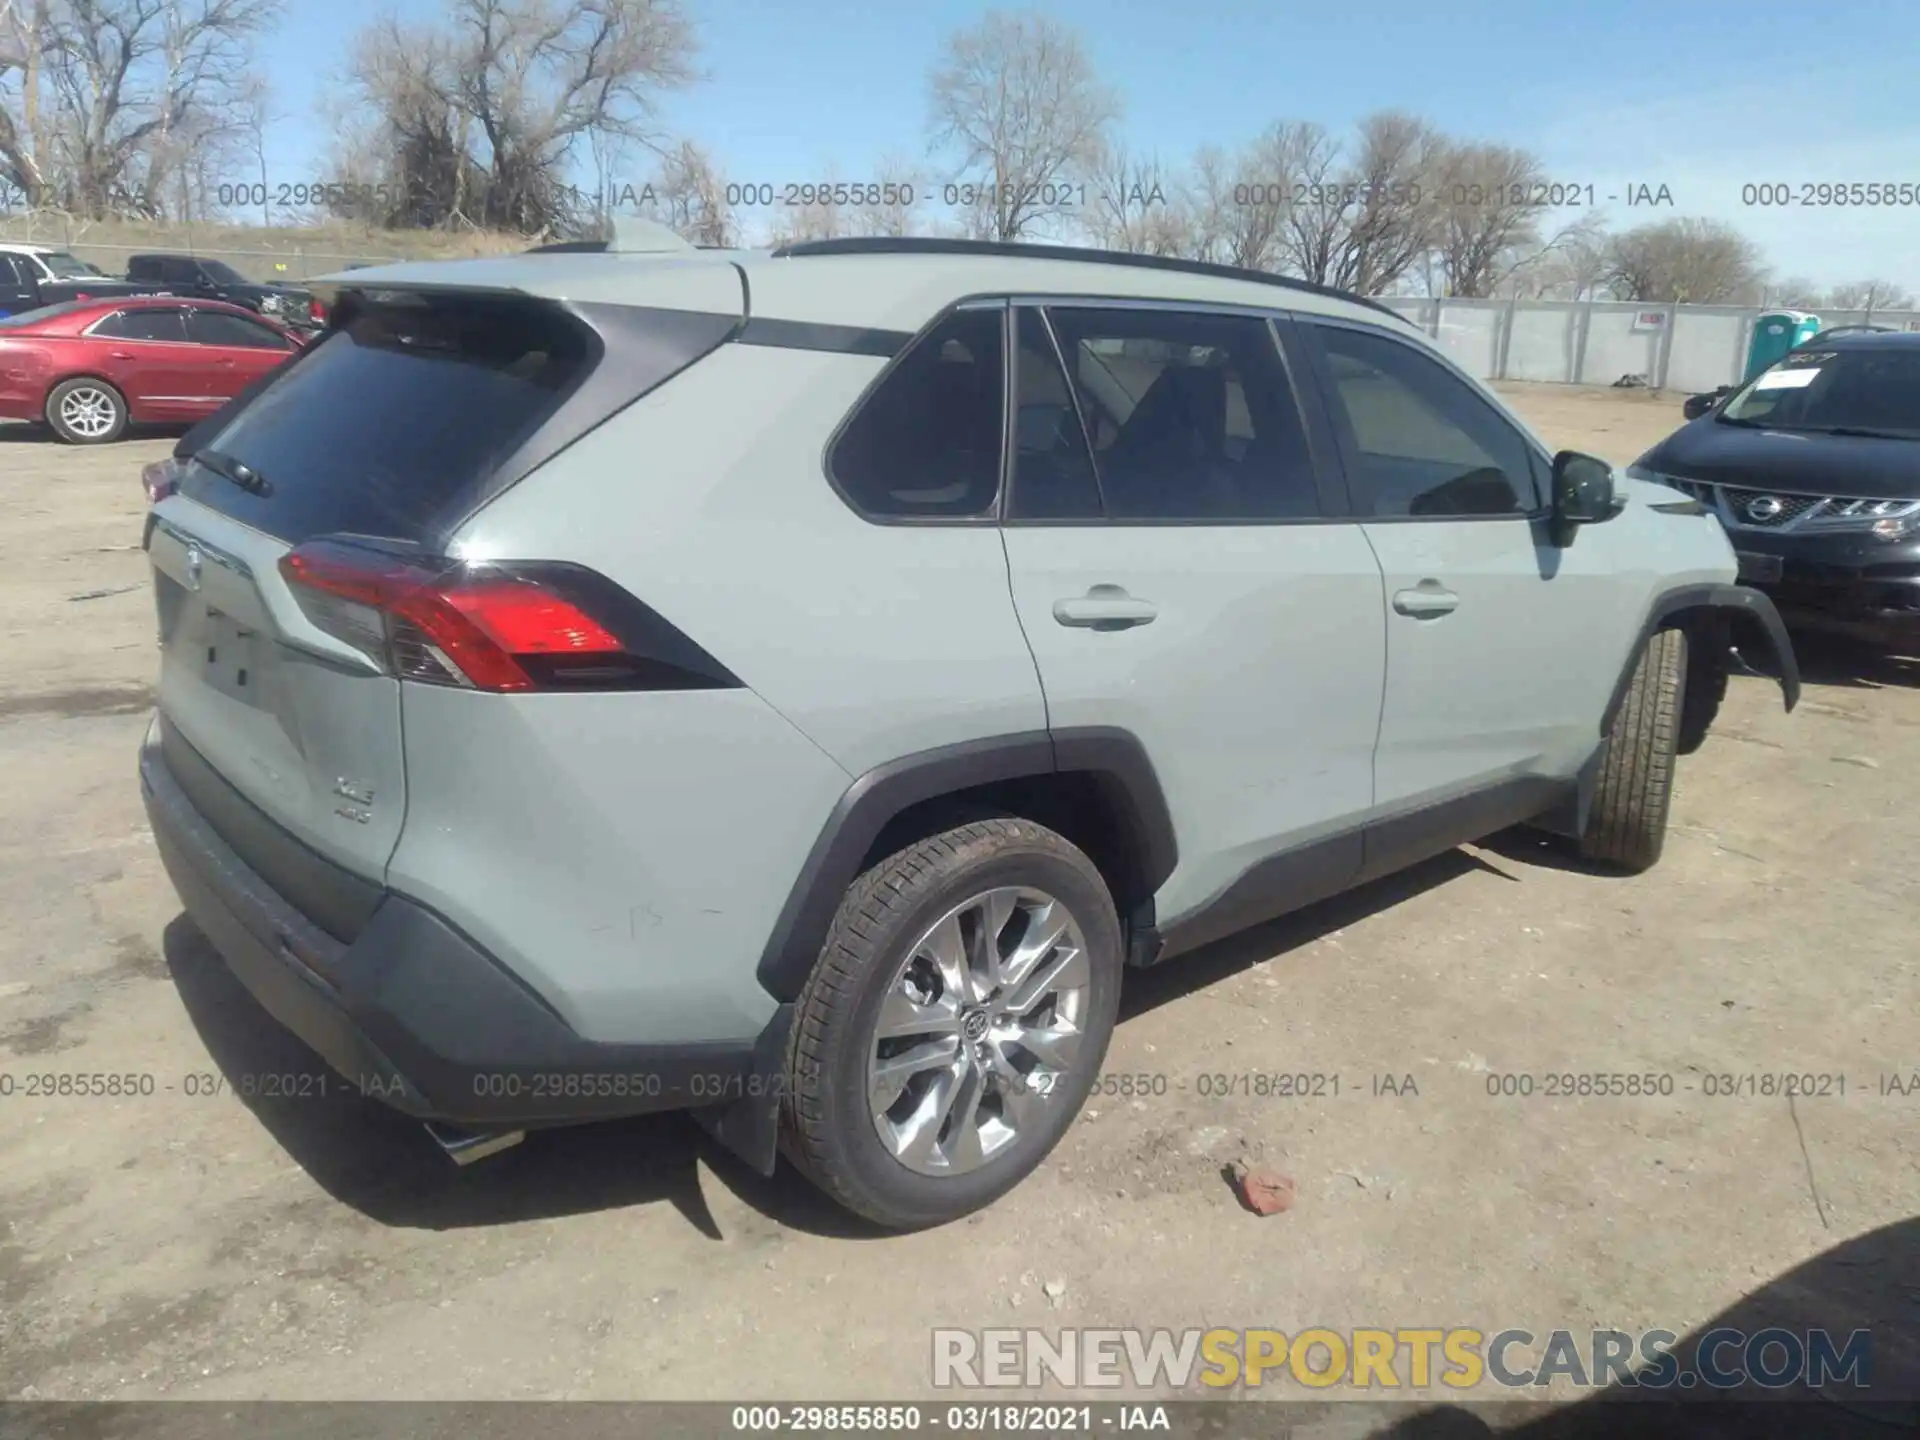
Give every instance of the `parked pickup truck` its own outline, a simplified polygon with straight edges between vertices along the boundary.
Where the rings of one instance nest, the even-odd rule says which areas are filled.
[[[130,256],[127,274],[128,281],[163,286],[168,293],[235,303],[285,325],[308,327],[320,324],[323,317],[310,291],[298,286],[250,281],[222,261],[187,255],[156,253]]]
[[[163,292],[164,286],[112,277],[67,252],[47,246],[8,243],[0,245],[0,315],[10,315],[75,300]]]

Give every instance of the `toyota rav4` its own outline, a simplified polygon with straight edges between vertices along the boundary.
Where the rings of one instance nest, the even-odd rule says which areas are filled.
[[[766,1173],[782,1154],[847,1207],[888,1228],[930,1226],[989,1204],[1038,1165],[1072,1122],[1103,1062],[1126,973],[1520,822],[1564,835],[1594,863],[1641,870],[1659,857],[1677,757],[1702,742],[1737,646],[1798,696],[1792,649],[1767,598],[1741,585],[1723,528],[1696,500],[1547,444],[1416,330],[1372,301],[1265,274],[1092,251],[925,240],[824,241],[765,252],[701,251],[639,226],[599,250],[393,266],[336,277],[325,335],[150,469],[148,537],[163,648],[158,710],[139,762],[155,839],[188,911],[264,1008],[364,1090],[421,1119],[463,1160],[505,1146],[531,1128],[680,1107]]]

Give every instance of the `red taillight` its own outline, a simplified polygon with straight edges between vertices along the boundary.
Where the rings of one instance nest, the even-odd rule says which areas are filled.
[[[281,559],[279,567],[311,621],[356,647],[401,678],[500,692],[616,684],[632,675],[636,663],[616,635],[555,587],[499,567],[470,567],[451,562],[421,561],[321,540],[301,546]]]
[[[172,457],[147,464],[142,470],[142,483],[150,505],[157,503],[177,490],[181,463]]]
[[[327,311],[325,306],[318,298],[310,298],[308,305],[308,317],[310,322],[315,325],[323,325],[327,317]]]

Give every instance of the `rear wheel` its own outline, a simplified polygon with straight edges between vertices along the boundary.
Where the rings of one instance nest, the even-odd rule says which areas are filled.
[[[1598,780],[1580,850],[1585,858],[1635,873],[1651,868],[1662,854],[1673,784],[1687,656],[1687,637],[1680,629],[1655,632],[1641,654],[1626,695],[1605,742]]]
[[[44,412],[48,424],[60,439],[70,444],[94,444],[112,442],[124,432],[128,419],[127,405],[121,393],[108,382],[90,377],[81,377],[62,382],[49,393]]]
[[[875,864],[849,888],[798,1004],[790,1049],[785,1143],[790,1159],[842,1205],[891,1230],[942,1224],[990,1204],[1034,1170],[1066,1131],[1090,1091],[1113,1029],[1120,987],[1122,939],[1111,895],[1093,862],[1061,835],[1029,821],[1004,817],[962,825],[909,846]]]

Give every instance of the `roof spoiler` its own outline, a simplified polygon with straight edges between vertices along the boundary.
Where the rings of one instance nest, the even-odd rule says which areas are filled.
[[[608,235],[600,239],[559,242],[534,247],[525,254],[562,253],[651,254],[661,255],[697,253],[697,247],[664,224],[639,217],[613,216],[607,226]]]

